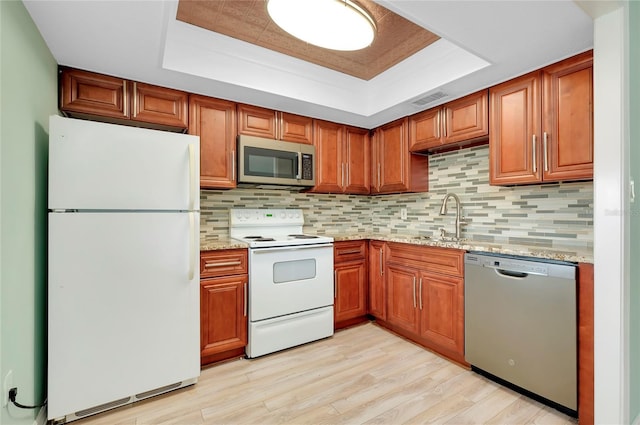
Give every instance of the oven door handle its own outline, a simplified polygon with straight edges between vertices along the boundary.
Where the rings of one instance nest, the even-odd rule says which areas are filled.
[[[252,248],[250,253],[257,254],[262,253],[266,253],[278,251],[290,251],[311,249],[320,248],[332,248],[334,244],[330,243],[324,243],[322,244],[307,245],[293,246],[273,247],[265,248]]]

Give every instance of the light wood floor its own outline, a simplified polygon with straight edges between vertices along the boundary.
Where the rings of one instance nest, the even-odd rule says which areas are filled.
[[[338,332],[331,338],[252,360],[236,360],[204,369],[198,383],[193,386],[74,422],[78,425],[181,424],[408,424],[575,424],[576,420],[460,367],[373,324],[369,323]]]

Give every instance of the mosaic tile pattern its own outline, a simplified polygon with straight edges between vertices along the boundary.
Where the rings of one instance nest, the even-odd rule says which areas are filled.
[[[445,217],[438,214],[444,197],[449,191],[459,196],[462,204],[462,213],[467,223],[462,229],[462,237],[490,243],[521,244],[542,247],[574,246],[585,249],[593,249],[593,182],[580,182],[508,187],[489,186],[488,145],[430,156],[429,171],[429,193],[373,196],[305,194],[294,190],[260,189],[236,189],[228,191],[201,191],[201,239],[210,240],[228,237],[228,208],[302,208],[305,216],[305,232],[334,234],[359,233],[436,235],[443,227],[449,236],[455,232],[455,202],[449,199],[448,213]],[[401,211],[405,207],[407,211],[407,220],[401,219]]]

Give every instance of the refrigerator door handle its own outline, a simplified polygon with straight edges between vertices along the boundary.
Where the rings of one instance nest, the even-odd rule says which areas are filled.
[[[195,245],[196,241],[195,228],[195,212],[189,212],[189,248],[189,263],[188,280],[191,281],[194,279],[195,274],[196,252]]]
[[[195,184],[196,180],[195,169],[196,171],[195,162],[195,148],[193,144],[188,144],[189,162],[189,210],[195,210],[195,199],[197,188]]]

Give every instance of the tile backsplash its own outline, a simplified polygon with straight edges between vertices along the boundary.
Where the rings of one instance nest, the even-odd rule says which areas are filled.
[[[461,200],[463,217],[467,223],[462,228],[462,237],[481,241],[554,247],[573,246],[583,248],[593,248],[593,182],[559,183],[509,187],[489,186],[488,145],[429,156],[429,193],[369,196],[310,194],[294,190],[242,188],[227,191],[201,190],[201,238],[211,240],[228,236],[228,208],[299,208],[304,210],[305,231],[330,234],[365,232],[388,234],[416,234],[427,235],[438,234],[441,227],[451,235],[455,232],[455,202],[450,198],[446,217],[438,215],[444,196],[448,193],[455,193]],[[400,218],[402,208],[407,209],[407,219]]]

